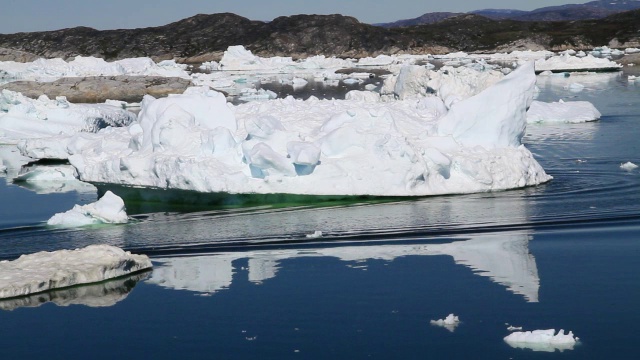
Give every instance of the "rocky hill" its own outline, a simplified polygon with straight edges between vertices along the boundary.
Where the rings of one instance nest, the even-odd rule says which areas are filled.
[[[581,4],[568,4],[564,5],[543,7],[528,11],[509,9],[485,9],[472,11],[468,13],[478,15],[497,20],[540,21],[567,21],[593,19],[600,19],[616,13],[638,9],[640,9],[640,0],[597,0]],[[450,17],[462,15],[462,13],[453,13],[431,12],[416,18],[400,20],[394,22],[377,24],[375,25],[387,28],[402,27],[429,24],[443,20]]]
[[[12,55],[18,60],[32,59],[36,56],[68,59],[79,55],[100,57],[110,60],[132,57],[147,56],[157,60],[175,58],[184,62],[219,60],[227,46],[241,44],[260,56],[290,56],[297,58],[320,54],[347,57],[375,56],[382,53],[430,53],[435,54],[456,51],[476,52],[505,51],[520,49],[590,49],[596,46],[609,45],[616,47],[640,47],[640,9],[595,20],[542,22],[534,21],[496,20],[473,14],[464,14],[426,25],[389,29],[361,23],[354,18],[340,15],[301,15],[277,18],[270,22],[253,21],[233,14],[198,15],[160,27],[100,31],[83,27],[44,32],[22,33],[0,35],[0,55],[7,61]]]

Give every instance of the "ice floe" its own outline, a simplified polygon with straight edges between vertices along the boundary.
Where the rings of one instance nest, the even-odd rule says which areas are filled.
[[[518,348],[527,348],[536,351],[554,352],[556,350],[560,350],[560,351],[573,349],[578,340],[570,330],[566,335],[562,329],[556,334],[555,329],[549,329],[547,330],[538,330],[519,332],[514,332],[505,337],[504,339],[510,346]]]
[[[0,299],[0,310],[11,311],[20,308],[29,308],[38,307],[45,304],[50,303],[60,306],[81,305],[91,307],[107,307],[112,306],[125,299],[139,281],[146,279],[149,275],[148,272],[124,276],[98,283],[52,290],[42,293],[38,293],[30,295],[5,299]]]
[[[599,120],[602,114],[597,110],[593,104],[587,101],[567,101],[559,100],[561,101],[549,103],[537,101],[533,101],[527,113],[527,123],[555,122],[576,123]]]
[[[85,248],[73,250],[62,250],[51,252],[40,252],[22,256],[14,261],[0,261],[0,298],[8,298],[28,295],[65,287],[98,282],[122,276],[151,268],[152,264],[147,256],[132,254],[116,247],[105,245],[91,245]]]
[[[119,197],[108,190],[99,200],[93,203],[85,205],[76,205],[70,210],[66,212],[56,214],[47,221],[47,225],[66,227],[76,227],[90,225],[94,224],[111,223],[115,224],[128,222],[128,217],[126,213],[124,201]]]

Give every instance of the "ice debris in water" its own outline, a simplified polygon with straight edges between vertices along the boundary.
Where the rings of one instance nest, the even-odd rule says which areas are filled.
[[[322,231],[315,231],[315,232],[311,234],[307,234],[306,237],[309,238],[319,238],[323,236],[323,235]]]
[[[104,223],[128,223],[128,217],[125,210],[124,201],[119,197],[108,190],[97,202],[85,205],[76,205],[70,210],[66,212],[56,214],[46,222],[49,225],[70,227],[74,227]]]
[[[573,347],[579,339],[570,330],[566,335],[562,329],[556,334],[554,329],[549,329],[547,330],[538,330],[519,332],[514,332],[504,338],[504,341],[508,343],[511,347],[528,348],[537,351],[543,351],[552,352],[558,349],[559,351],[573,349]]]
[[[635,164],[631,162],[625,162],[627,163],[622,163],[620,166],[620,168],[627,171],[631,171],[639,167]]]
[[[65,287],[98,282],[151,268],[152,264],[147,255],[135,255],[113,246],[107,245],[91,245],[82,249],[68,250],[62,250],[51,252],[40,252],[22,256],[14,261],[0,261],[0,299],[27,295]]]
[[[455,314],[451,313],[444,319],[432,320],[431,319],[430,324],[436,326],[444,327],[448,330],[452,332],[455,330],[455,329],[460,323],[459,317],[454,315]]]

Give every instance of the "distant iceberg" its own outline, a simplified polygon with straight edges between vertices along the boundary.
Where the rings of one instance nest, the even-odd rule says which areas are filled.
[[[593,104],[587,101],[571,101],[565,102],[561,100],[559,102],[547,103],[537,101],[533,101],[527,113],[527,123],[555,122],[574,123],[593,121],[600,119],[601,113],[597,110]]]
[[[73,250],[62,250],[51,252],[40,252],[23,256],[13,261],[0,261],[0,299],[22,296],[78,285],[98,282],[151,268],[152,264],[146,255],[135,255],[112,246],[106,245],[91,245],[85,248]]]

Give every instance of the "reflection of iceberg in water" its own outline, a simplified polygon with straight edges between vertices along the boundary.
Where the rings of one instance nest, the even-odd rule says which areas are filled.
[[[210,293],[229,287],[233,281],[233,260],[248,259],[248,280],[255,283],[260,283],[275,276],[283,260],[304,257],[333,257],[348,262],[360,262],[370,259],[392,261],[398,257],[409,256],[451,255],[456,263],[473,269],[476,274],[487,277],[504,286],[510,291],[523,296],[530,302],[537,302],[538,298],[539,280],[535,260],[528,250],[529,235],[521,233],[512,234],[478,235],[470,239],[441,244],[396,245],[392,244],[335,247],[314,249],[263,250],[257,251],[222,253],[215,255],[153,259],[161,264],[155,268],[153,275],[149,281],[170,288]]]
[[[160,262],[161,266],[155,268],[151,277],[148,281],[168,288],[189,290],[204,293],[212,293],[222,289],[228,288],[231,284],[234,271],[232,261],[240,257],[222,254],[214,256],[178,257],[170,258],[154,259],[154,262]]]
[[[83,305],[91,307],[108,307],[113,305],[126,298],[138,282],[145,279],[149,276],[149,272],[145,272],[123,277],[100,283],[61,289],[37,294],[4,300],[0,300],[0,309],[9,311],[23,307],[37,307],[46,303],[50,302],[60,306],[79,305]]]

